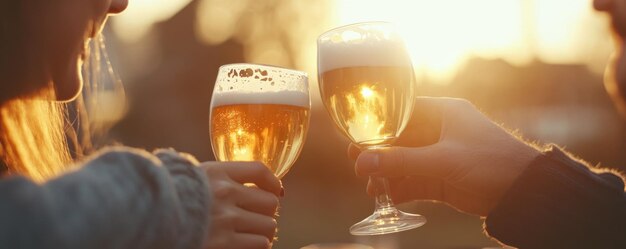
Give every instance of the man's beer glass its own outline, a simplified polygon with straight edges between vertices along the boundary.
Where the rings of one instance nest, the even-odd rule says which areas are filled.
[[[414,75],[411,60],[406,49],[404,42],[392,24],[384,22],[367,22],[340,27],[326,32],[318,38],[318,69],[322,101],[336,124],[347,137],[362,149],[389,147],[404,129],[411,115],[415,96]],[[403,231],[419,227],[425,223],[426,219],[420,215],[406,213],[396,209],[389,194],[389,184],[386,178],[371,177],[370,181],[376,186],[376,209],[372,215],[351,227],[350,232],[354,235],[376,235]]]
[[[285,175],[296,160],[303,146],[308,129],[310,110],[310,100],[307,74],[299,71],[263,65],[247,64],[231,64],[220,67],[213,93],[211,103],[210,123],[211,145],[214,153],[218,161],[260,161],[272,170],[279,179]]]

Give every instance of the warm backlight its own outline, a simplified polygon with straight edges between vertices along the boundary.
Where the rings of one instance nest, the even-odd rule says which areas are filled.
[[[552,0],[548,1],[528,0],[410,0],[336,0],[336,8],[339,25],[376,20],[390,21],[399,26],[407,45],[418,75],[425,74],[436,81],[445,82],[451,79],[456,71],[469,57],[503,58],[509,62],[518,65],[528,63],[538,59],[551,63],[581,63],[590,65],[594,68],[601,69],[605,65],[591,65],[601,63],[606,59],[607,51],[598,51],[598,47],[610,49],[606,34],[607,30],[606,25],[600,16],[592,10],[592,3],[588,0]],[[599,43],[607,46],[598,46]]]

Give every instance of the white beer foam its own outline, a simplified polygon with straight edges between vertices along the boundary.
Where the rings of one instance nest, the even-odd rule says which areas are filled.
[[[310,102],[308,94],[298,91],[280,91],[276,92],[222,92],[214,94],[212,98],[212,106],[214,107],[239,104],[278,104],[296,106],[307,108],[310,108]]]
[[[318,48],[318,66],[320,74],[335,69],[348,67],[365,66],[410,66],[411,61],[408,56],[404,45],[401,41],[395,40],[380,40],[375,38],[369,39],[365,38],[344,42],[335,42],[331,40],[319,41]]]

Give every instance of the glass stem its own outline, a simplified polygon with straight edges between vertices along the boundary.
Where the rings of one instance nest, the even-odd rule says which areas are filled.
[[[374,184],[375,194],[375,205],[376,210],[390,208],[394,206],[394,203],[389,195],[390,191],[389,183],[387,178],[381,177],[370,177],[370,181]]]

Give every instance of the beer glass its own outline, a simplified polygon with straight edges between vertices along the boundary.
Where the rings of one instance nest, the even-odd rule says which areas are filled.
[[[281,178],[285,175],[296,160],[304,144],[308,128],[310,111],[310,100],[307,74],[299,71],[265,65],[245,64],[231,64],[220,67],[216,81],[211,101],[210,123],[211,145],[214,153],[218,161],[260,161],[270,168],[277,177]]]
[[[414,75],[411,60],[402,39],[392,24],[384,22],[368,22],[349,25],[333,29],[322,34],[318,39],[318,68],[321,96],[325,107],[340,130],[354,143],[364,150],[390,146],[404,129],[411,115],[415,96]],[[403,231],[419,227],[425,223],[426,219],[420,215],[406,213],[396,209],[388,193],[389,185],[386,178],[371,177],[370,181],[374,184],[376,191],[376,208],[374,214],[349,228],[352,235],[376,235]]]

